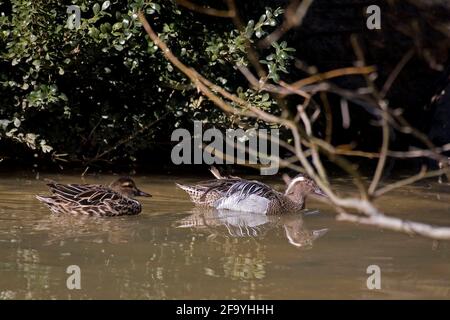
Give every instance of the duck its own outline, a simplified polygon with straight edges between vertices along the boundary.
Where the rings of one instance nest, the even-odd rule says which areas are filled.
[[[323,191],[310,177],[305,174],[299,174],[293,178],[287,180],[287,187],[284,193],[275,190],[271,187],[259,181],[243,179],[235,176],[222,176],[216,168],[209,169],[216,179],[206,181],[191,185],[176,183],[177,186],[188,193],[192,202],[197,206],[208,207],[212,207],[219,210],[227,210],[256,213],[270,215],[290,214],[297,213],[305,208],[306,197],[311,194],[323,197],[328,197]]]
[[[52,194],[49,196],[36,195],[37,199],[49,207],[52,213],[59,214],[66,214],[96,216],[112,216],[135,215],[139,214],[142,210],[141,203],[133,198],[138,196],[145,197],[151,197],[151,194],[142,191],[137,188],[135,182],[129,177],[120,177],[107,186],[96,184],[61,184],[50,180],[47,184]]]

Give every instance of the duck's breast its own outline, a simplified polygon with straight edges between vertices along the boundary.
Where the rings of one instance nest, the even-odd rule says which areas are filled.
[[[218,200],[215,204],[216,209],[223,209],[247,212],[266,214],[270,201],[269,199],[256,195],[250,195],[242,199],[239,194],[235,194]]]

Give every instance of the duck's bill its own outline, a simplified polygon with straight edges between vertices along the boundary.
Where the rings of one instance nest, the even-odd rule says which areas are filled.
[[[328,195],[323,192],[324,191],[318,188],[316,188],[313,193],[316,195],[323,197],[324,197],[328,198]]]
[[[136,196],[148,197],[152,197],[152,195],[148,193],[144,192],[140,190],[137,190],[137,192]]]

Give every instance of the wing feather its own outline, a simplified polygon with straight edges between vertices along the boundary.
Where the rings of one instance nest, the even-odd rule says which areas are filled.
[[[48,185],[52,193],[56,196],[64,199],[64,200],[78,203],[82,205],[100,205],[112,200],[117,201],[123,200],[124,197],[118,193],[106,187],[100,185],[90,184],[67,184],[49,183]]]
[[[272,200],[280,201],[280,194],[269,186],[263,183],[257,181],[231,178],[232,179],[221,179],[209,181],[205,183],[198,185],[205,188],[202,198],[204,199],[208,193],[213,192],[217,192],[224,197],[233,197],[240,201],[247,198],[252,195],[258,196]]]

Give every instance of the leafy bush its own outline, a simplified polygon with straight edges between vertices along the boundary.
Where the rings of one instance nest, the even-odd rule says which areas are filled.
[[[180,126],[191,127],[192,120],[196,119],[220,126],[230,126],[234,119],[229,119],[199,95],[196,89],[166,61],[155,45],[148,40],[137,17],[138,10],[144,10],[161,37],[182,60],[222,86],[264,109],[272,109],[275,103],[269,96],[250,89],[243,77],[238,77],[235,66],[239,64],[247,65],[245,41],[261,38],[276,26],[283,10],[267,8],[257,21],[249,21],[244,31],[237,31],[228,19],[221,22],[180,8],[170,1],[145,1],[141,0],[113,1],[73,0],[64,2],[53,0],[44,1],[16,0],[6,2],[0,0],[0,138],[2,156],[14,157],[21,144],[26,154],[45,159],[88,162],[95,161],[135,161],[139,150],[153,150],[155,144],[166,142],[170,139],[169,131]],[[280,80],[280,72],[286,72],[292,51],[284,41],[261,53],[264,58],[261,62],[267,65],[269,78],[276,82]],[[73,4],[79,6],[81,13],[81,23],[78,29],[69,29],[67,7]]]

